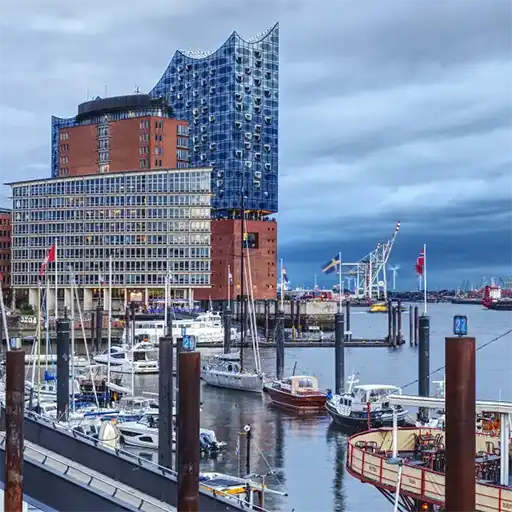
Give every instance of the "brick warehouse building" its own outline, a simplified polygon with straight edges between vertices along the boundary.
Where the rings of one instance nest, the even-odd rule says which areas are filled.
[[[227,267],[232,267],[233,279],[231,297],[238,296],[240,284],[239,266],[240,258],[240,222],[243,207],[248,222],[249,254],[255,299],[276,298],[277,266],[277,223],[267,221],[278,209],[278,139],[279,29],[277,25],[251,40],[244,40],[235,31],[219,49],[208,53],[177,51],[160,80],[149,94],[153,104],[140,109],[122,109],[108,116],[90,115],[86,107],[90,103],[92,111],[99,111],[92,101],[84,104],[78,116],[67,119],[52,117],[52,177],[87,172],[109,172],[120,168],[129,169],[127,161],[135,161],[140,170],[146,153],[136,154],[141,148],[138,138],[127,138],[126,145],[132,149],[120,149],[115,140],[116,132],[121,133],[120,123],[128,120],[138,127],[144,116],[156,115],[169,119],[187,121],[189,126],[188,159],[190,166],[212,168],[212,262],[211,289],[198,289],[194,297],[201,299],[225,300],[227,296]],[[80,145],[75,149],[70,141],[78,127],[77,137],[85,136],[89,154],[95,154],[98,161],[83,164]],[[148,168],[160,167],[160,158],[148,153]],[[176,167],[183,166],[186,160],[176,160]],[[68,139],[62,140],[60,135],[67,132]],[[165,147],[161,151],[167,156],[170,150]],[[100,133],[108,133],[102,143]],[[157,148],[147,145],[150,153]],[[97,98],[96,102],[113,100]]]
[[[11,255],[11,233],[12,213],[10,209],[0,208],[0,263],[1,285],[5,300],[8,302],[10,298],[10,291]]]

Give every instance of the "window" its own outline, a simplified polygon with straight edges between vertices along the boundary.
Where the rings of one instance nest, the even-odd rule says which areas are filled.
[[[179,149],[177,151],[177,156],[178,160],[188,160],[188,152],[187,150]]]
[[[186,125],[178,125],[178,130],[177,130],[179,135],[188,135],[189,133],[189,127]]]
[[[258,233],[253,233],[249,232],[246,236],[246,247],[249,249],[258,249],[259,247],[259,237]]]
[[[59,138],[61,141],[66,140],[68,140],[69,136],[69,133],[67,132],[60,132],[59,137]]]

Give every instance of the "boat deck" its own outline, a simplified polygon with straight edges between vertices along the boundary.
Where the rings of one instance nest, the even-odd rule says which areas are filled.
[[[445,492],[444,457],[444,431],[432,428],[403,428],[398,430],[398,455],[403,461],[400,494],[435,505],[444,506]],[[392,454],[392,429],[386,428],[354,435],[349,439],[346,465],[348,472],[363,482],[370,483],[381,489],[396,492],[398,465],[387,463]],[[499,457],[495,454],[498,438],[484,435],[477,435],[477,443],[475,459],[476,479],[476,510],[483,512],[503,512],[512,510],[512,487],[498,485],[500,472],[499,467]]]

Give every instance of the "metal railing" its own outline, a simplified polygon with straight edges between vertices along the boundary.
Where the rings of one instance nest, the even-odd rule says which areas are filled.
[[[129,489],[126,485],[122,484],[96,472],[72,465],[65,458],[52,456],[49,450],[44,449],[44,451],[37,449],[31,442],[30,446],[24,445],[24,457],[49,469],[73,480],[80,485],[84,485],[93,491],[97,491],[108,494],[112,498],[132,506],[136,506],[140,510],[146,510],[148,505],[154,509],[165,511],[173,511],[177,509],[167,504],[163,505],[154,500],[145,497],[141,497],[139,493]],[[5,433],[0,432],[0,448],[5,450]]]

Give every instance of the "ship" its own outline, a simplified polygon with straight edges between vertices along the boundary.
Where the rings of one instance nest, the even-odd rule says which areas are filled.
[[[482,302],[483,306],[488,309],[503,311],[512,311],[512,298],[508,297],[502,297],[502,292],[499,286],[492,285],[490,286],[486,286],[484,292],[484,298]]]

